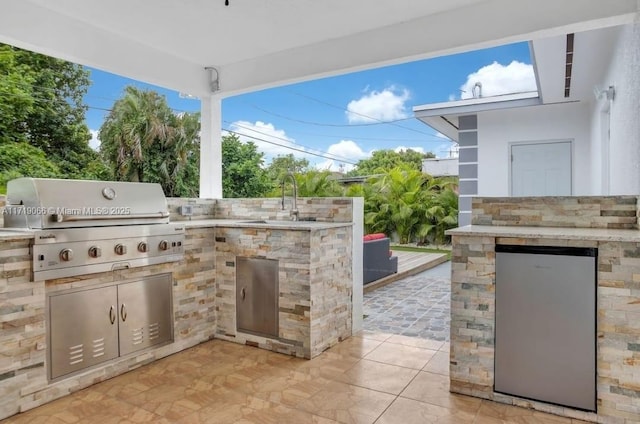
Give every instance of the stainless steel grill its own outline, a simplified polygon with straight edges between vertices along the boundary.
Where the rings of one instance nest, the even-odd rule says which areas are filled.
[[[165,196],[159,184],[51,179],[21,178],[8,182],[4,222],[5,227],[28,229],[35,231],[32,249],[34,280],[44,280],[183,260],[184,254],[184,224],[170,224]]]

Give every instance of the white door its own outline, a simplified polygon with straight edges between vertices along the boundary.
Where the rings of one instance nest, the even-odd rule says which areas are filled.
[[[523,144],[511,144],[511,196],[568,196],[572,194],[572,174],[571,141],[558,142]]]

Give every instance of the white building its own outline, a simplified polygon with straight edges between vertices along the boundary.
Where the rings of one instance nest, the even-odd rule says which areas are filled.
[[[640,24],[624,25],[534,39],[530,44],[538,88],[537,92],[471,99],[414,107],[414,113],[417,118],[459,143],[460,211],[460,226],[470,224],[471,196],[532,196],[635,194],[640,192],[640,61]]]
[[[459,166],[458,162],[458,158],[430,158],[428,159],[424,159],[422,163],[422,172],[430,175],[434,177],[453,176],[458,176]]]

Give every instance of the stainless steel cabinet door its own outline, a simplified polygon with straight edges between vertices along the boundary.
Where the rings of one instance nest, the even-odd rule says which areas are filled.
[[[244,332],[271,337],[278,337],[278,301],[279,297],[278,280],[278,272],[279,262],[275,260],[256,258],[236,257],[236,310],[237,330]]]
[[[172,339],[171,274],[165,274],[158,276],[154,276],[138,281],[118,285],[118,311],[120,331],[120,355],[125,355]]]
[[[49,313],[50,333],[49,337],[50,371],[50,377],[53,379],[90,366],[118,357],[117,287],[113,286],[57,295],[49,296]]]

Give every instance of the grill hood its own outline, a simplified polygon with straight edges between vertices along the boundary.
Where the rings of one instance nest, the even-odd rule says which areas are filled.
[[[4,227],[38,229],[46,229],[147,224],[165,224],[170,223],[166,200],[161,185],[154,183],[143,183],[33,178],[19,178],[8,182],[4,220]]]

